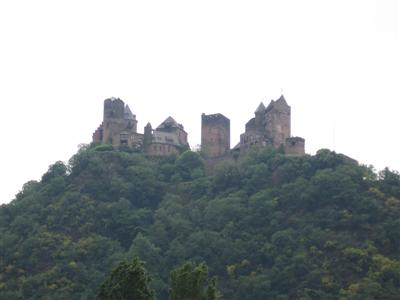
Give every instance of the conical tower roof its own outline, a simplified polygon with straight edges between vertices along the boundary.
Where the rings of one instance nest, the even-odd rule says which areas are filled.
[[[288,106],[288,105],[283,95],[283,93],[278,100],[275,101],[278,103],[280,103],[285,105]]]
[[[133,114],[132,113],[128,105],[125,105],[124,112],[124,119],[129,120],[136,120],[136,116]]]
[[[270,111],[274,106],[275,102],[276,101],[272,100],[271,101],[267,107],[266,110],[266,112]]]
[[[263,103],[264,102],[261,102],[255,112],[255,113],[264,112],[265,111],[265,107]]]

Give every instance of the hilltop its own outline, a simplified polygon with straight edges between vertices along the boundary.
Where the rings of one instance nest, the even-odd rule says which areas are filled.
[[[167,299],[168,272],[185,261],[206,262],[212,275],[217,276],[219,288],[226,299],[396,299],[400,293],[400,175],[387,169],[377,174],[343,155],[321,149],[316,155],[286,156],[277,149],[270,148],[252,149],[240,161],[226,161],[217,166],[212,174],[205,174],[203,157],[198,153],[187,151],[177,155],[150,157],[126,147],[113,147],[109,145],[84,146],[67,164],[57,162],[50,166],[39,182],[27,182],[14,201],[0,207],[0,299],[94,299],[96,291],[109,271],[122,260],[138,255],[152,276],[158,299]]]

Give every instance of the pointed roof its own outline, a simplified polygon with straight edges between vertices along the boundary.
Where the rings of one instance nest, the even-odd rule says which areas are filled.
[[[288,105],[283,95],[283,93],[278,100],[275,101],[278,103],[280,103],[285,105],[288,106]]]
[[[272,100],[271,101],[267,107],[266,110],[266,112],[270,111],[274,106],[275,102],[276,101]]]
[[[260,112],[264,112],[265,111],[265,107],[263,103],[264,102],[261,102],[255,112],[256,113]]]
[[[125,105],[124,112],[124,119],[129,120],[136,120],[136,116],[133,114],[132,113],[128,105]]]
[[[179,124],[170,116],[160,124],[156,129],[158,130],[158,129],[175,128],[179,128],[183,129],[183,126]]]

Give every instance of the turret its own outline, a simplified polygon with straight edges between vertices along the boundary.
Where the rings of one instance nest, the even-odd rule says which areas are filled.
[[[262,132],[264,130],[265,126],[265,109],[266,109],[263,103],[261,102],[255,112],[255,127],[256,131]]]
[[[144,133],[143,144],[145,150],[147,150],[148,146],[152,143],[152,139],[153,131],[152,127],[150,123],[147,123],[147,124],[144,129]]]
[[[266,109],[265,120],[265,132],[267,137],[271,139],[274,146],[278,147],[281,145],[285,145],[286,139],[291,136],[291,128],[290,130],[291,122],[291,108],[287,103],[283,95],[277,100],[272,100]]]

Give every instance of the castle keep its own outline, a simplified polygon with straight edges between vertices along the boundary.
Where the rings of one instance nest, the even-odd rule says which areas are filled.
[[[222,159],[233,158],[232,154],[237,153],[240,157],[253,147],[266,147],[283,148],[287,155],[305,155],[305,140],[300,137],[291,137],[291,109],[282,95],[277,101],[272,100],[266,108],[262,102],[255,111],[255,116],[246,123],[244,133],[240,135],[240,141],[231,151],[230,138],[230,120],[220,113],[208,115],[203,113],[201,117],[201,151],[206,159]],[[128,106],[121,99],[113,98],[104,100],[104,110],[103,121],[93,135],[93,142],[98,143],[111,144],[115,146],[125,145],[134,148],[142,149],[146,154],[154,156],[161,156],[181,153],[189,148],[187,134],[182,125],[177,122],[170,116],[154,130],[149,122],[145,127],[143,134],[137,132],[137,119]]]
[[[123,145],[133,146],[141,144],[143,140],[143,135],[137,133],[137,123],[136,116],[133,115],[128,105],[125,105],[123,101],[119,99],[111,98],[104,101],[104,106],[103,121],[93,135],[93,142],[97,142],[116,145],[116,146]]]
[[[144,134],[137,133],[137,122],[136,117],[131,111],[128,105],[125,105],[122,100],[115,98],[111,98],[104,101],[104,110],[103,121],[93,135],[93,142],[98,143],[111,144],[115,146],[125,145],[134,148],[142,149],[146,153],[150,155],[159,156],[174,154],[178,154],[184,150],[189,149],[189,145],[187,141],[187,134],[182,125],[177,123],[172,117],[169,117],[154,130],[149,122],[144,129]]]
[[[217,114],[207,115],[203,113],[201,119],[201,149],[206,157],[218,157],[223,156],[229,154],[230,150],[230,120],[221,114]]]
[[[275,148],[283,147],[286,154],[295,155],[301,155],[305,154],[305,139],[298,137],[291,137],[291,109],[283,95],[277,100],[272,100],[266,108],[262,102],[255,111],[255,117],[248,121],[245,126],[245,132],[240,137],[240,143],[234,148],[240,151],[240,154],[246,153],[250,147],[257,146],[263,146],[261,147],[271,146]]]

